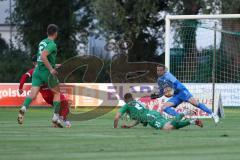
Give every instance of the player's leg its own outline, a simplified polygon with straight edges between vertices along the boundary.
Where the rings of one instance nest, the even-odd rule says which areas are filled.
[[[168,114],[172,116],[177,116],[179,113],[174,110],[173,107],[176,105],[174,103],[170,102],[165,102],[163,105],[163,111]]]
[[[27,109],[28,109],[32,101],[35,100],[38,94],[40,87],[36,86],[32,86],[31,88],[30,95],[27,97],[26,97],[24,101],[23,106],[24,107]]]
[[[179,122],[179,119],[175,119],[165,124],[162,129],[165,130],[171,130],[183,128],[190,125],[196,125],[200,127],[203,127],[203,125],[202,121],[198,119],[188,120],[180,120]]]
[[[150,126],[156,129],[162,129],[164,125],[168,122],[168,120],[162,116],[159,112],[152,110],[147,114],[148,123]]]
[[[56,76],[52,75],[49,71],[47,73],[46,71],[46,76],[42,77],[44,80],[44,81],[48,86],[51,90],[53,95],[53,103],[54,111],[53,115],[52,122],[58,125],[58,127],[63,127],[63,120],[59,118],[60,102],[60,92],[59,81]]]
[[[190,103],[196,107],[197,107],[203,111],[209,114],[210,116],[212,113],[212,111],[206,106],[202,103],[200,103],[193,97],[192,97],[187,101]]]
[[[170,121],[166,123],[162,128],[162,130],[175,130],[176,128],[172,125]]]
[[[17,119],[19,124],[22,124],[24,119],[24,114],[29,107],[32,101],[36,98],[40,88],[39,86],[40,86],[42,82],[41,81],[34,72],[32,79],[32,84],[31,91],[29,96],[25,98],[24,102],[20,110],[19,111],[18,117]]]
[[[61,101],[61,105],[59,113],[59,116],[61,116],[65,122],[67,119],[67,117],[69,113],[69,106],[67,101],[65,100],[63,101]]]
[[[182,113],[178,114],[177,116],[175,116],[174,120],[178,122],[180,122],[185,115]]]
[[[196,107],[197,107],[210,115],[213,119],[215,123],[218,123],[219,121],[219,117],[210,110],[207,106],[202,103],[200,103],[193,97],[192,97],[187,101],[190,103]]]
[[[68,101],[63,94],[60,94],[61,104],[60,110],[59,112],[59,116],[62,117],[62,118],[64,122],[64,124],[66,128],[70,128],[71,126],[71,122],[67,120],[67,117],[69,113],[69,105]]]
[[[60,89],[58,84],[57,86],[51,89],[51,90],[53,93],[53,99],[54,113],[57,114],[59,113],[61,103],[60,102]]]
[[[52,106],[53,106],[53,95],[52,91],[48,88],[46,87],[42,87],[44,88],[40,88],[40,92],[42,96],[42,97],[45,101],[47,103]],[[56,122],[52,122],[52,127],[57,128],[58,126]]]
[[[180,114],[174,110],[173,107],[175,107],[179,105],[179,104],[183,102],[178,98],[178,95],[174,95],[173,97],[168,100],[168,101],[163,104],[163,111],[168,114],[172,116],[176,116]]]
[[[171,123],[172,127],[173,125],[172,129],[177,129],[182,128],[191,124],[190,120],[186,120],[182,121],[182,118],[185,116],[183,115],[185,114],[181,113],[175,117],[171,122],[170,124],[168,123],[166,127],[169,128]]]
[[[51,89],[51,90],[53,94],[53,101],[54,113],[53,115],[52,122],[58,125],[58,127],[62,127],[61,128],[64,126],[63,121],[64,120],[59,117],[60,105],[61,105],[60,98],[60,89],[58,84],[57,86],[56,86],[52,88]]]

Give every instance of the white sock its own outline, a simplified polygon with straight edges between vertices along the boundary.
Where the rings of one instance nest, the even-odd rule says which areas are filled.
[[[59,114],[54,113],[52,120],[55,121],[57,121],[59,118]]]
[[[213,113],[212,112],[211,117],[214,117],[215,115],[215,113]]]
[[[20,110],[24,112],[26,112],[26,107],[24,106],[22,106]]]

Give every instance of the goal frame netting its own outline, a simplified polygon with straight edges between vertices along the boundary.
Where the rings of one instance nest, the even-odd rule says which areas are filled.
[[[240,14],[219,14],[215,15],[167,15],[165,18],[165,56],[165,65],[171,73],[170,60],[171,39],[171,23],[178,20],[200,20],[207,19],[211,20],[228,19],[240,19]],[[214,106],[215,88],[215,78],[216,77],[212,76],[212,97],[213,99],[212,110],[214,110]],[[212,75],[215,75],[214,70],[213,68],[212,71]],[[216,48],[216,43],[215,41],[214,43],[214,48]],[[212,57],[216,56],[214,52]],[[213,59],[213,65],[214,63],[214,57]],[[214,39],[215,37],[214,42],[216,38],[215,36]],[[216,32],[215,30],[214,32]]]

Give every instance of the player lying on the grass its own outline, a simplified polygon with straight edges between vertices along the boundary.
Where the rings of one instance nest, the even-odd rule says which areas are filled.
[[[175,111],[172,107],[176,107],[183,102],[188,102],[194,106],[209,114],[213,119],[215,123],[219,123],[219,117],[215,114],[207,107],[202,103],[199,103],[188,90],[180,81],[176,79],[176,77],[171,74],[171,73],[167,71],[166,67],[163,65],[158,65],[157,68],[157,72],[158,78],[157,83],[159,87],[159,94],[153,94],[152,93],[151,98],[156,98],[161,97],[164,95],[167,97],[171,97],[168,101],[163,104],[163,111],[170,115],[175,116],[179,114],[179,113]]]
[[[126,113],[129,115],[130,119],[134,120],[134,123],[133,123],[129,125],[123,125],[120,127],[125,128],[131,128],[141,123],[145,126],[149,125],[154,128],[156,129],[169,130],[179,129],[192,124],[202,127],[204,127],[203,126],[202,122],[198,119],[192,119],[182,120],[183,116],[184,118],[184,113],[179,114],[172,120],[167,119],[163,117],[160,113],[154,110],[150,110],[145,107],[142,103],[137,101],[133,99],[132,94],[128,93],[124,95],[124,100],[126,104],[120,108],[118,112],[116,114],[114,120],[114,128],[118,128],[118,123],[121,117]]]
[[[67,120],[67,116],[69,112],[69,105],[68,101],[65,96],[61,93],[60,92],[61,107],[60,105],[59,115],[63,120],[64,121],[64,125],[68,128],[72,127],[70,121]],[[46,102],[52,106],[53,106],[53,94],[51,90],[46,86],[48,85],[42,85],[39,92],[40,92],[42,96],[45,101]],[[21,95],[23,93],[23,89],[24,83],[28,80],[26,79],[31,78],[35,68],[36,67],[33,68],[29,70],[24,74],[22,76],[20,80],[19,90],[18,90]],[[35,54],[32,58],[32,62],[34,66],[38,65],[37,64],[37,57]],[[56,123],[53,123],[53,127],[57,127]]]
[[[54,112],[52,120],[52,122],[57,124],[60,127],[64,126],[63,125],[63,121],[60,117],[59,119],[60,101],[60,92],[59,81],[56,76],[57,75],[56,66],[57,47],[55,42],[53,41],[57,39],[58,33],[58,28],[55,24],[50,24],[47,28],[47,38],[43,40],[39,43],[39,46],[37,56],[37,67],[36,67],[32,76],[32,82],[31,91],[29,96],[25,98],[24,102],[20,110],[19,109],[18,119],[18,123],[22,125],[23,121],[24,114],[31,103],[36,97],[39,92],[40,88],[41,85],[45,84],[49,85],[48,86],[51,90],[53,94],[53,100]]]

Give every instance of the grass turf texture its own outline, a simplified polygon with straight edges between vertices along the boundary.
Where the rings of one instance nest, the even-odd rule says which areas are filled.
[[[156,159],[181,160],[239,160],[240,154],[240,110],[236,109],[229,109],[225,110],[226,118],[221,121],[220,125],[215,126],[212,120],[204,120],[205,125],[203,129],[192,126],[180,130],[168,132],[156,130],[149,127],[145,128],[141,126],[131,129],[112,129],[114,111],[100,118],[82,122],[73,122],[71,129],[64,128],[64,129],[50,127],[50,122],[52,109],[31,109],[27,112],[24,126],[21,127],[16,123],[17,109],[1,108],[0,111],[0,160],[33,160],[37,159],[42,160],[51,160],[55,159],[62,160],[81,160],[85,159],[90,160],[116,160],[123,159],[134,160],[145,159],[152,160]]]

